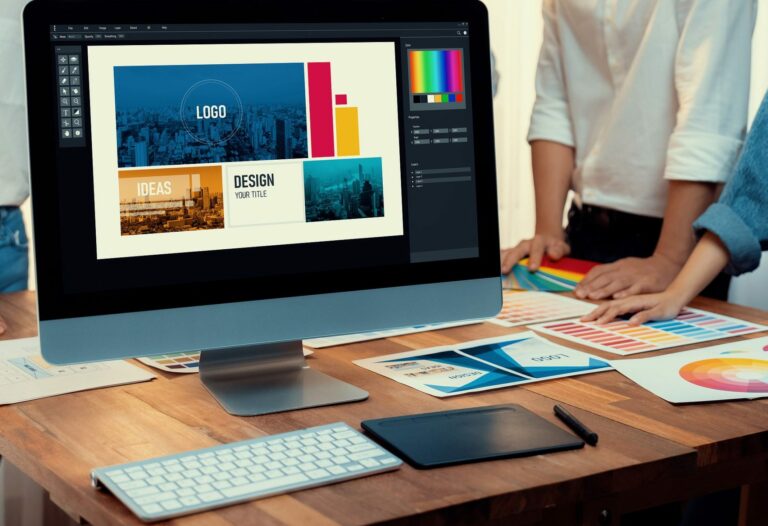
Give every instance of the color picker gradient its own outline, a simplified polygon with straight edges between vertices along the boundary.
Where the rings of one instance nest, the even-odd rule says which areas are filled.
[[[768,393],[768,361],[749,358],[713,358],[692,362],[683,366],[678,373],[685,380],[695,385],[711,389],[733,392],[752,393]]]
[[[463,52],[459,49],[441,49],[437,50],[410,50],[408,54],[411,103],[429,105],[436,104],[450,104],[464,106],[465,98],[464,67]]]
[[[462,56],[460,50],[415,50],[409,52],[409,58],[411,89],[411,93],[452,93],[463,92]]]

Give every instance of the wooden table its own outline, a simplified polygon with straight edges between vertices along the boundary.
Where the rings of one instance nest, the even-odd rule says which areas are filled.
[[[597,448],[422,471],[406,466],[396,472],[275,497],[175,520],[173,524],[207,526],[281,524],[319,525],[376,523],[477,524],[617,524],[622,513],[702,495],[718,489],[742,486],[742,524],[768,524],[768,401],[759,401],[673,406],[650,394],[614,371],[439,400],[353,365],[354,359],[517,332],[488,323],[319,350],[309,361],[311,366],[371,392],[369,401],[251,418],[238,418],[225,413],[199,383],[197,375],[166,375],[155,370],[157,381],[94,391],[0,407],[0,454],[40,484],[72,518],[93,524],[141,524],[113,497],[90,488],[89,472],[93,468],[339,421],[358,427],[361,420],[403,414],[516,402],[562,426],[552,414],[553,403],[561,402],[601,435]],[[36,330],[33,292],[0,296],[0,311],[11,327],[3,339],[33,336]],[[695,306],[757,322],[768,323],[768,313],[701,299]]]

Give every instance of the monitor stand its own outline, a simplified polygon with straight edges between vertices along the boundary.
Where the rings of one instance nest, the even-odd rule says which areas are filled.
[[[239,416],[252,416],[306,408],[364,400],[368,398],[368,392],[306,367],[301,340],[288,342],[202,351],[200,357],[199,370],[202,383],[227,412]]]

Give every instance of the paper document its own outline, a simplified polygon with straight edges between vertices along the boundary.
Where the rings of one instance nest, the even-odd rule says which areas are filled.
[[[123,361],[96,362],[69,366],[58,366],[47,363],[42,357],[38,338],[15,339],[0,342],[0,405],[10,404],[91,389],[148,381],[155,377],[148,372]]]
[[[615,369],[652,393],[672,403],[686,403],[760,398],[768,396],[768,338],[763,338],[745,340],[707,348],[642,359],[616,360],[611,363]]]
[[[610,364],[591,355],[554,344],[529,332],[515,334],[457,344],[395,354],[355,361],[355,364],[414,388],[437,397],[444,397],[588,373],[609,370]]]

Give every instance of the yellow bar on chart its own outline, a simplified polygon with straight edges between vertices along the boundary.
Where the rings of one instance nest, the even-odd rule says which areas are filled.
[[[336,125],[336,130],[337,156],[360,156],[359,132],[358,111],[358,107],[350,107],[338,107],[335,109]]]

